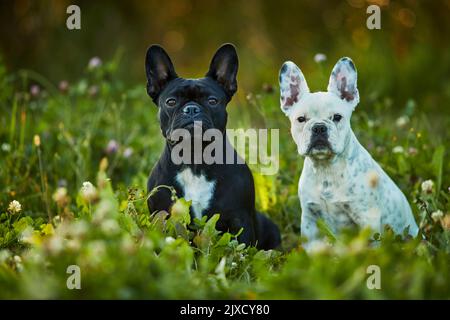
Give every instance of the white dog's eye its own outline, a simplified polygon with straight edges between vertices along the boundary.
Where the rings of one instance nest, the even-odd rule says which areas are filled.
[[[342,118],[343,117],[339,114],[334,114],[333,117],[333,121],[335,122],[339,122]]]
[[[297,121],[301,123],[305,122],[306,120],[307,119],[303,116],[301,116],[297,118]]]

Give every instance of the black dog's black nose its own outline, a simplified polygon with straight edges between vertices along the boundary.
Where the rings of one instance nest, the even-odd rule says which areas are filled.
[[[182,110],[184,114],[188,115],[193,116],[201,112],[201,110],[198,106],[194,105],[186,105]]]
[[[327,133],[327,128],[325,124],[315,124],[312,128],[312,132],[315,134],[319,135]]]

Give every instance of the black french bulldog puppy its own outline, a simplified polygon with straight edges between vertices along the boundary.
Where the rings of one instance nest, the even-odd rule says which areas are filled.
[[[147,51],[146,58],[147,92],[159,109],[158,113],[162,134],[166,140],[164,151],[150,174],[147,187],[149,192],[159,185],[173,186],[179,196],[191,201],[191,215],[199,218],[204,215],[211,216],[216,213],[221,213],[217,226],[219,230],[235,233],[244,228],[238,240],[265,250],[278,247],[281,241],[278,227],[264,215],[256,213],[254,183],[251,171],[231,145],[226,137],[227,112],[226,107],[237,89],[238,56],[233,45],[226,44],[218,49],[211,62],[209,70],[204,78],[196,79],[185,79],[178,76],[169,57],[163,48],[153,44]],[[235,160],[239,158],[242,162],[235,161],[231,164],[224,163],[196,164],[192,162],[177,164],[172,159],[172,150],[179,141],[173,141],[172,136],[173,131],[182,128],[192,132],[199,122],[203,130],[214,128],[223,134],[223,153],[231,151]],[[150,212],[169,210],[173,202],[169,190],[162,188],[147,200]],[[203,149],[208,144],[202,141],[201,145]]]

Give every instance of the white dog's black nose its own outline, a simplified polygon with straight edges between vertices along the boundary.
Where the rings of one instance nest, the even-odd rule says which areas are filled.
[[[316,124],[311,128],[312,132],[316,135],[323,135],[327,133],[327,128],[325,124],[324,124],[318,123],[320,124]]]
[[[194,116],[199,113],[201,112],[201,110],[198,106],[190,104],[191,105],[187,105],[182,109],[183,113],[190,116]]]

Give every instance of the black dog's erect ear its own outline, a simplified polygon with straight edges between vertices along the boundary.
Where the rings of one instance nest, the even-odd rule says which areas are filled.
[[[148,48],[147,52],[145,64],[147,80],[147,93],[153,100],[157,105],[157,98],[168,82],[178,77],[177,76],[174,67],[167,53],[161,46],[157,45],[153,45]]]
[[[218,82],[224,89],[230,99],[237,90],[237,82],[236,78],[238,69],[238,57],[234,45],[228,43],[223,45],[218,49],[213,58],[211,62],[209,70],[206,76],[211,78]]]

